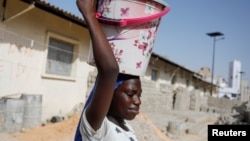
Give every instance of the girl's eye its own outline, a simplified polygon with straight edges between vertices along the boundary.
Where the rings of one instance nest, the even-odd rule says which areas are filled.
[[[141,97],[141,94],[134,93],[130,92],[132,93],[127,92],[129,93],[125,93],[130,97],[132,97],[136,95],[139,97]]]
[[[127,96],[133,96],[134,94],[129,92],[125,94],[129,95]]]

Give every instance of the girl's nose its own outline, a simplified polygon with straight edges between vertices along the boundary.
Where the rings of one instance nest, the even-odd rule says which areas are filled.
[[[134,95],[133,102],[134,100],[134,104],[139,105],[141,104],[141,100],[139,96],[138,95]]]

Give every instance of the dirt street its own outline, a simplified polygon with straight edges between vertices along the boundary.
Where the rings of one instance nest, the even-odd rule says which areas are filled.
[[[80,116],[80,114],[75,114],[77,115],[74,115],[70,118],[66,120],[59,122],[42,126],[35,128],[31,129],[27,129],[17,133],[0,133],[0,137],[1,141],[73,141],[74,136],[76,127]],[[137,133],[138,139],[140,141],[172,141],[160,131],[147,117],[141,114],[139,114],[134,121],[130,122],[134,128],[136,133]]]

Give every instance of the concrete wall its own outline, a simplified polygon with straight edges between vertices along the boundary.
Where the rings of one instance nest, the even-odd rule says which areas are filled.
[[[143,92],[142,101],[143,101],[142,108],[142,112],[146,113],[150,113],[167,112],[168,110],[189,111],[211,112],[220,114],[237,112],[239,113],[243,113],[244,108],[242,108],[243,102],[241,101],[231,100],[223,98],[218,98],[210,96],[204,96],[201,92],[197,90],[189,91],[186,89],[181,88],[177,89],[174,89],[174,87],[170,85],[162,85],[161,89],[156,88],[155,86],[156,84],[147,80],[148,81],[142,81],[143,83],[143,89],[147,92]]]
[[[212,111],[214,107],[215,112],[217,110],[219,111],[217,112],[226,113],[232,113],[235,108],[240,106],[240,105],[244,103],[241,101],[235,100],[231,100],[224,98],[217,98],[209,96],[208,99],[208,106]]]
[[[171,85],[167,84],[161,84],[160,88],[157,88],[157,83],[154,81],[149,80],[144,78],[145,77],[141,77],[142,87],[143,91],[141,99],[142,100],[141,111],[145,113],[149,113],[166,112],[169,110],[188,111],[188,110],[195,111],[207,112],[222,113],[232,113],[234,109],[235,109],[240,106],[243,102],[239,101],[231,100],[223,98],[217,98],[210,96],[205,96],[198,90],[188,91],[187,89],[180,87],[176,89]],[[94,72],[90,72],[88,80],[88,90],[86,94],[87,95],[89,95],[90,91],[91,91],[95,81],[96,75],[96,71],[92,71]]]

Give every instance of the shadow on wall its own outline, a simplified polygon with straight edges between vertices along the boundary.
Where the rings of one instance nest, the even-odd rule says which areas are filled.
[[[245,102],[240,105],[239,106],[235,105],[232,109],[232,110],[237,112],[239,114],[235,117],[238,117],[239,121],[240,122],[244,124],[244,123],[246,124],[250,124],[250,102]]]

